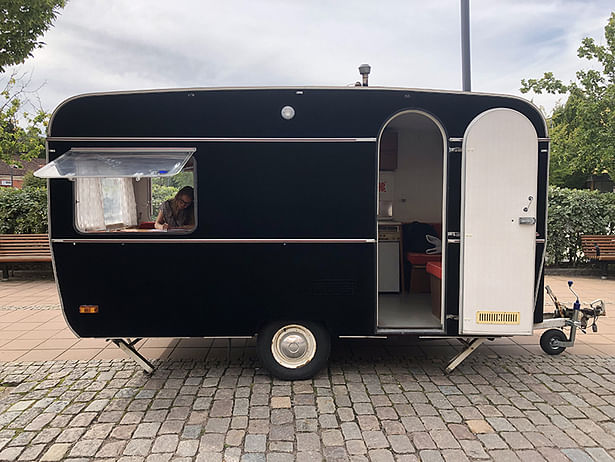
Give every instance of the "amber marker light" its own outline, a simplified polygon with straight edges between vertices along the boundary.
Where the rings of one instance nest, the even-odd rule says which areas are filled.
[[[80,314],[95,314],[99,312],[99,308],[98,305],[80,305],[79,310]]]

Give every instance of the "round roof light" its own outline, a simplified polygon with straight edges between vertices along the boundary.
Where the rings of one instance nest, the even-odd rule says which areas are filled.
[[[295,114],[295,109],[291,106],[284,106],[281,111],[281,115],[283,119],[288,120],[290,120],[294,118]]]

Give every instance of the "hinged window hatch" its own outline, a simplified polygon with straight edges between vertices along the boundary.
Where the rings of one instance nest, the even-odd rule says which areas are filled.
[[[180,172],[197,148],[72,148],[58,158],[34,172],[35,176],[41,178],[123,178],[164,177],[173,176]]]

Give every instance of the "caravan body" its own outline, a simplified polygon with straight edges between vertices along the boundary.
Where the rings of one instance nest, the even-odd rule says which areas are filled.
[[[83,95],[66,101],[54,113],[48,131],[48,165],[38,174],[49,178],[50,232],[55,272],[67,322],[78,336],[100,338],[246,336],[271,331],[271,352],[287,370],[302,371],[316,358],[321,333],[313,334],[308,325],[334,336],[412,335],[477,337],[531,334],[533,324],[542,320],[542,264],[544,259],[548,156],[545,120],[534,106],[520,98],[472,93],[356,87],[325,88],[196,89]],[[194,186],[194,228],[162,233],[148,226],[156,214],[152,192],[164,191],[174,177]],[[431,223],[441,241],[442,254],[412,258],[403,237],[413,222]],[[310,358],[302,363],[287,359],[306,353]],[[429,288],[428,276],[437,281]]]

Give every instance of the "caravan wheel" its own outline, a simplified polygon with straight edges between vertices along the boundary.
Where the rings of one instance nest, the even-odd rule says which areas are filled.
[[[564,332],[558,329],[549,329],[543,333],[540,339],[540,345],[544,352],[550,355],[559,355],[567,348],[562,346],[555,346],[553,342],[558,341],[564,342],[568,340]]]
[[[311,322],[288,323],[284,322],[275,322],[267,325],[259,332],[257,342],[257,352],[264,367],[275,377],[285,380],[298,380],[310,378],[326,365],[330,350],[330,336],[326,329],[319,324]]]

